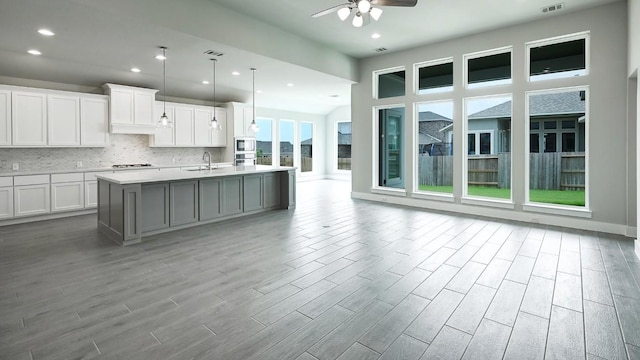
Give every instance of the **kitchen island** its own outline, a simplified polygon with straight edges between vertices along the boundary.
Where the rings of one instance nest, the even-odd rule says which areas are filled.
[[[295,167],[254,166],[232,166],[209,169],[175,170],[159,172],[137,172],[103,175],[98,175],[98,230],[123,245],[140,243],[143,237],[223,220],[276,209],[290,209],[295,207]]]

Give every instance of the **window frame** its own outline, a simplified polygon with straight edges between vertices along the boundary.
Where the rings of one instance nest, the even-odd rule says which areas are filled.
[[[455,88],[455,65],[453,57],[448,57],[416,63],[413,66],[414,77],[413,84],[413,91],[414,95],[423,96],[434,94],[439,94],[444,93],[453,92]],[[424,67],[435,66],[445,64],[449,64],[447,63],[451,63],[453,68],[452,71],[452,83],[449,90],[449,86],[441,88],[432,89],[426,93],[420,94],[419,81],[420,81],[419,70]]]
[[[282,123],[291,123],[293,127],[292,134],[293,139],[292,140],[292,144],[293,148],[292,150],[293,162],[292,166],[297,168],[297,172],[300,173],[300,168],[297,160],[299,159],[299,153],[298,155],[299,150],[296,145],[299,141],[298,142],[297,125],[297,121],[293,120],[280,118],[278,121],[277,135],[278,135],[277,141],[278,145],[278,159],[277,166],[285,166],[280,163],[280,159],[282,155],[281,150],[281,144],[282,140],[281,131],[281,127]]]
[[[404,188],[399,188],[387,187],[378,185],[379,181],[380,168],[379,164],[380,160],[379,156],[380,152],[380,148],[379,135],[380,131],[378,114],[380,110],[398,108],[403,108],[405,111],[405,124],[403,152],[406,152],[406,142],[411,139],[407,137],[406,130],[406,126],[407,108],[405,103],[392,103],[394,104],[382,105],[377,105],[372,107],[372,127],[374,131],[372,133],[372,147],[371,160],[372,158],[371,189],[372,193],[388,194],[394,196],[406,196],[407,191],[406,188],[406,167],[404,164],[407,154],[403,153],[401,162],[402,166],[403,178],[405,182]]]
[[[384,69],[376,70],[372,72],[372,96],[374,100],[384,99],[399,98],[407,96],[406,92],[407,72],[405,66],[398,66]],[[378,93],[379,91],[379,76],[382,75],[397,72],[399,71],[405,71],[405,94],[391,97],[380,98]]]
[[[265,117],[256,117],[256,122],[261,121],[270,121],[271,123],[271,142],[272,166],[274,163],[274,159],[276,154],[275,151],[275,140],[274,142],[276,129],[275,130],[274,124],[276,123],[276,119]],[[259,130],[263,130],[262,126]],[[258,141],[256,135],[256,142]],[[256,155],[257,157],[257,153],[256,151]],[[279,159],[279,155],[278,153],[278,157]],[[279,151],[279,146],[278,149]]]
[[[590,74],[590,31],[583,31],[575,33],[543,39],[531,41],[525,43],[525,73],[524,75],[527,83],[534,83],[557,80],[558,79],[568,79],[574,77],[574,76],[562,76],[551,79],[544,79],[532,80],[530,75],[531,67],[531,49],[537,47],[558,44],[570,41],[585,39],[585,74],[583,75],[575,76],[576,77],[582,78]]]
[[[344,123],[348,123],[352,124],[351,127],[353,134],[353,126],[352,121],[348,120],[336,120],[334,123],[334,130],[333,134],[335,147],[333,153],[334,153],[333,160],[333,171],[337,173],[351,174],[351,169],[347,170],[338,168],[339,143],[338,133],[339,131],[339,125],[337,124]],[[353,136],[352,139],[353,141]]]
[[[512,86],[514,77],[513,66],[514,62],[513,47],[512,45],[502,47],[470,53],[468,53],[463,55],[463,72],[462,74],[463,88],[467,90],[485,89],[506,86]],[[491,82],[472,84],[468,84],[468,72],[469,68],[468,64],[469,60],[490,56],[495,55],[503,54],[508,52],[510,55],[510,75],[509,82],[502,84],[493,84]]]
[[[311,125],[312,137],[311,136],[312,144],[311,142],[312,149],[315,143],[314,137],[316,137],[316,129],[315,122],[311,121],[299,121],[297,127],[298,137],[297,146],[299,154],[299,158],[300,172],[301,176],[306,176],[314,174],[317,172],[316,162],[313,155],[313,150],[312,150],[311,163],[311,167],[312,165],[311,171],[307,171],[303,172],[302,169],[302,129],[304,125]]]

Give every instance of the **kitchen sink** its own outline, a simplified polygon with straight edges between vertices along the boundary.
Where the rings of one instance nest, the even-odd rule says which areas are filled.
[[[217,165],[212,165],[211,168],[210,167],[205,165],[196,167],[188,168],[183,168],[183,170],[188,171],[208,171],[213,170],[230,167],[233,165],[229,164],[219,164]]]

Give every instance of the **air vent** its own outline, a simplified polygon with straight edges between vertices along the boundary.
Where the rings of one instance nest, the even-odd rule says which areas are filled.
[[[222,57],[224,54],[224,53],[218,51],[212,50],[208,50],[204,52],[205,55],[218,57]]]
[[[387,48],[381,47],[379,48],[374,49],[374,51],[378,52],[381,53],[379,52],[383,52],[387,51]]]
[[[541,12],[543,13],[547,13],[555,11],[564,9],[565,5],[564,3],[559,3],[557,4],[551,5],[541,8]]]

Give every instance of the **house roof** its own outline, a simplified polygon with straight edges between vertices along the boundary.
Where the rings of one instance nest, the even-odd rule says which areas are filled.
[[[438,143],[442,142],[441,140],[435,137],[425,133],[421,132],[419,134],[419,144],[422,145],[430,144],[434,143]]]
[[[351,133],[347,134],[345,134],[338,132],[338,145],[351,145]]]
[[[419,112],[419,121],[443,121],[452,122],[452,119],[449,118],[434,112],[429,111],[425,111],[423,112]]]
[[[573,92],[553,93],[540,94],[534,95],[530,97],[530,116],[556,115],[567,114],[583,115],[585,112],[585,101],[582,101],[580,91]],[[510,100],[470,115],[468,119],[502,118],[511,116],[511,111],[512,105]]]

